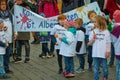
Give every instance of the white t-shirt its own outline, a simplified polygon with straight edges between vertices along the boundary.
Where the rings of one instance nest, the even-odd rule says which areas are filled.
[[[85,36],[86,35],[90,35],[90,33],[92,30],[94,26],[94,23],[89,23],[89,24],[85,26],[86,32]]]
[[[81,47],[79,52],[76,52],[76,54],[82,54],[86,53],[85,38],[85,35],[83,31],[79,30],[77,30],[76,35],[76,44],[77,42],[77,41],[81,41],[82,43]]]
[[[96,34],[96,39],[94,43],[93,42],[92,56],[93,57],[105,58],[106,50],[106,43],[110,43],[111,41],[110,34],[108,30],[100,31],[98,31],[100,30],[96,28],[96,30],[95,28],[93,33],[93,30],[91,33],[89,37],[89,41],[90,40],[93,38],[94,32]]]
[[[61,42],[60,51],[60,53],[58,54],[60,54],[67,57],[71,57],[75,56],[75,50],[76,44],[75,46],[76,42],[75,38],[76,39],[75,37],[77,36],[73,35],[74,34],[69,31],[65,31],[64,34],[67,40],[68,44],[67,44],[63,42]]]
[[[0,41],[3,41],[1,42],[6,43],[6,40],[8,40],[8,35],[7,37],[4,31],[0,31]],[[5,50],[6,48],[0,46],[0,55],[1,55],[5,54]]]
[[[115,53],[116,55],[120,55],[120,35],[118,38],[113,35],[112,34],[113,44],[114,42]]]
[[[55,25],[50,34],[52,35],[57,34],[58,34],[59,37],[63,37],[64,33],[66,30],[65,28],[60,25]],[[60,49],[61,41],[57,38],[56,38],[58,45],[55,45],[55,49]]]

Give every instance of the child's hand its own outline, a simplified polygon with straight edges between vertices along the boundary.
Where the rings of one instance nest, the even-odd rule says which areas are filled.
[[[56,45],[58,45],[57,41],[55,44]]]
[[[106,52],[105,57],[108,58],[110,57],[110,52]]]
[[[6,41],[6,47],[10,46],[9,45],[9,41]]]
[[[90,46],[91,45],[89,41],[87,44],[87,46]]]
[[[57,38],[58,38],[58,34],[54,34],[54,37]]]
[[[96,38],[96,34],[94,34],[93,37],[94,41]]]
[[[15,32],[14,34],[14,40],[18,39],[17,38],[17,34]]]
[[[63,39],[59,37],[60,42],[61,40]]]

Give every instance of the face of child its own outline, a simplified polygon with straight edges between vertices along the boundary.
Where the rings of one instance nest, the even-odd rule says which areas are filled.
[[[97,16],[96,15],[96,13],[91,13],[89,18],[91,22],[92,20],[93,22],[93,17]]]
[[[16,4],[19,5],[23,3],[23,1],[21,0],[16,0]]]
[[[97,21],[94,19],[93,18],[94,26],[97,27],[99,26]]]
[[[76,20],[74,24],[76,28],[80,28],[81,27]]]
[[[58,20],[59,24],[63,26],[64,25],[64,21],[66,20],[59,20],[59,22]]]
[[[0,8],[2,11],[5,11],[7,7],[5,6],[7,5],[5,1],[3,1],[2,3],[1,1]]]
[[[69,27],[64,21],[64,27],[67,29]]]

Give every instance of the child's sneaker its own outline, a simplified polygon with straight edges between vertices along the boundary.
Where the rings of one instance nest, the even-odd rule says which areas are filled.
[[[46,53],[42,53],[38,56],[42,58],[46,58]]]
[[[2,75],[4,76],[0,76],[0,79],[6,79],[11,78],[11,76],[7,74]]]
[[[75,77],[74,73],[69,73],[65,75],[66,78],[70,78]]]
[[[15,63],[23,62],[22,61],[22,59],[20,58],[16,58]]]
[[[49,58],[56,56],[52,53],[51,53],[46,56]]]
[[[68,73],[65,72],[63,72],[63,76],[64,76]]]
[[[78,68],[77,70],[76,68],[76,73],[80,73],[85,72],[84,69],[80,68]]]
[[[26,58],[24,62],[24,63],[28,63],[30,60],[30,58]]]

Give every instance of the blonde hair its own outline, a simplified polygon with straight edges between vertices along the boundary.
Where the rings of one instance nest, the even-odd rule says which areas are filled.
[[[83,22],[84,21],[80,18],[78,18],[74,20],[79,24],[77,25],[82,26]]]
[[[94,18],[98,25],[97,28],[103,31],[103,30],[107,29],[107,25],[106,21],[104,17],[99,15],[96,15]]]

